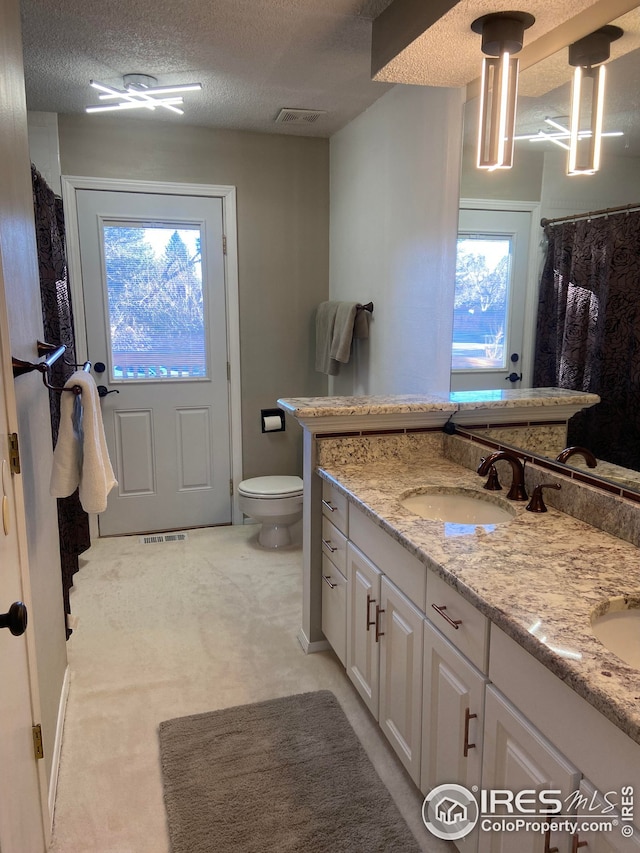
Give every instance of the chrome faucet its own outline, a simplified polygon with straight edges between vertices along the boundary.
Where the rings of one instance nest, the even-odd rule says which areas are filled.
[[[597,460],[593,453],[586,448],[579,446],[569,446],[562,451],[556,458],[557,462],[566,463],[569,458],[575,454],[578,454],[583,456],[589,468],[595,468],[597,465]]]
[[[485,458],[481,459],[477,473],[483,476],[489,473],[491,467],[496,461],[505,460],[510,463],[512,470],[512,483],[506,498],[517,501],[523,501],[528,500],[524,482],[524,466],[520,459],[513,453],[509,451],[501,450],[493,453]]]

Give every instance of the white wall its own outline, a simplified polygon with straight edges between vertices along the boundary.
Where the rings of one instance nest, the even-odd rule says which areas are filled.
[[[463,103],[464,90],[398,85],[331,139],[330,180],[330,299],[375,303],[369,341],[355,343],[352,358],[330,385],[330,394],[361,394],[449,393],[451,342]]]

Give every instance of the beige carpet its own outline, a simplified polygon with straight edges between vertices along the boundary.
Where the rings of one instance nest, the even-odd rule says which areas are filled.
[[[188,716],[160,723],[159,734],[166,806],[172,853],[301,853],[351,853],[374,850],[419,853],[418,846],[331,691],[316,691],[199,715]]]
[[[325,688],[334,693],[424,853],[454,850],[452,846],[432,838],[421,823],[421,798],[362,703],[332,652],[304,655],[296,637],[301,623],[301,551],[264,552],[255,545],[255,525],[189,531],[187,542],[141,545],[136,536],[97,540],[83,557],[71,595],[72,611],[79,621],[68,646],[71,682],[63,740],[52,853],[166,853],[169,849],[156,729],[160,721]]]

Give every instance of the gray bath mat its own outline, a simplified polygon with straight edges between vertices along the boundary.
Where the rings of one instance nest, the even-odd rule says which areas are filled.
[[[383,851],[402,853],[419,853],[419,847],[378,775],[333,694],[328,691],[318,691],[161,722],[159,732],[165,801],[172,853],[353,853]]]

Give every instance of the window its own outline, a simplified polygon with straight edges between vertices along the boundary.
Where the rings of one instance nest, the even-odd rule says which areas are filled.
[[[159,223],[147,224],[115,222],[103,222],[103,250],[107,285],[111,367],[111,379],[116,381],[206,378],[207,370],[200,226]]]
[[[510,235],[482,234],[460,234],[457,243],[457,252],[452,353],[452,370],[499,369],[506,367],[506,355],[511,287],[511,275],[513,248],[513,239]]]

